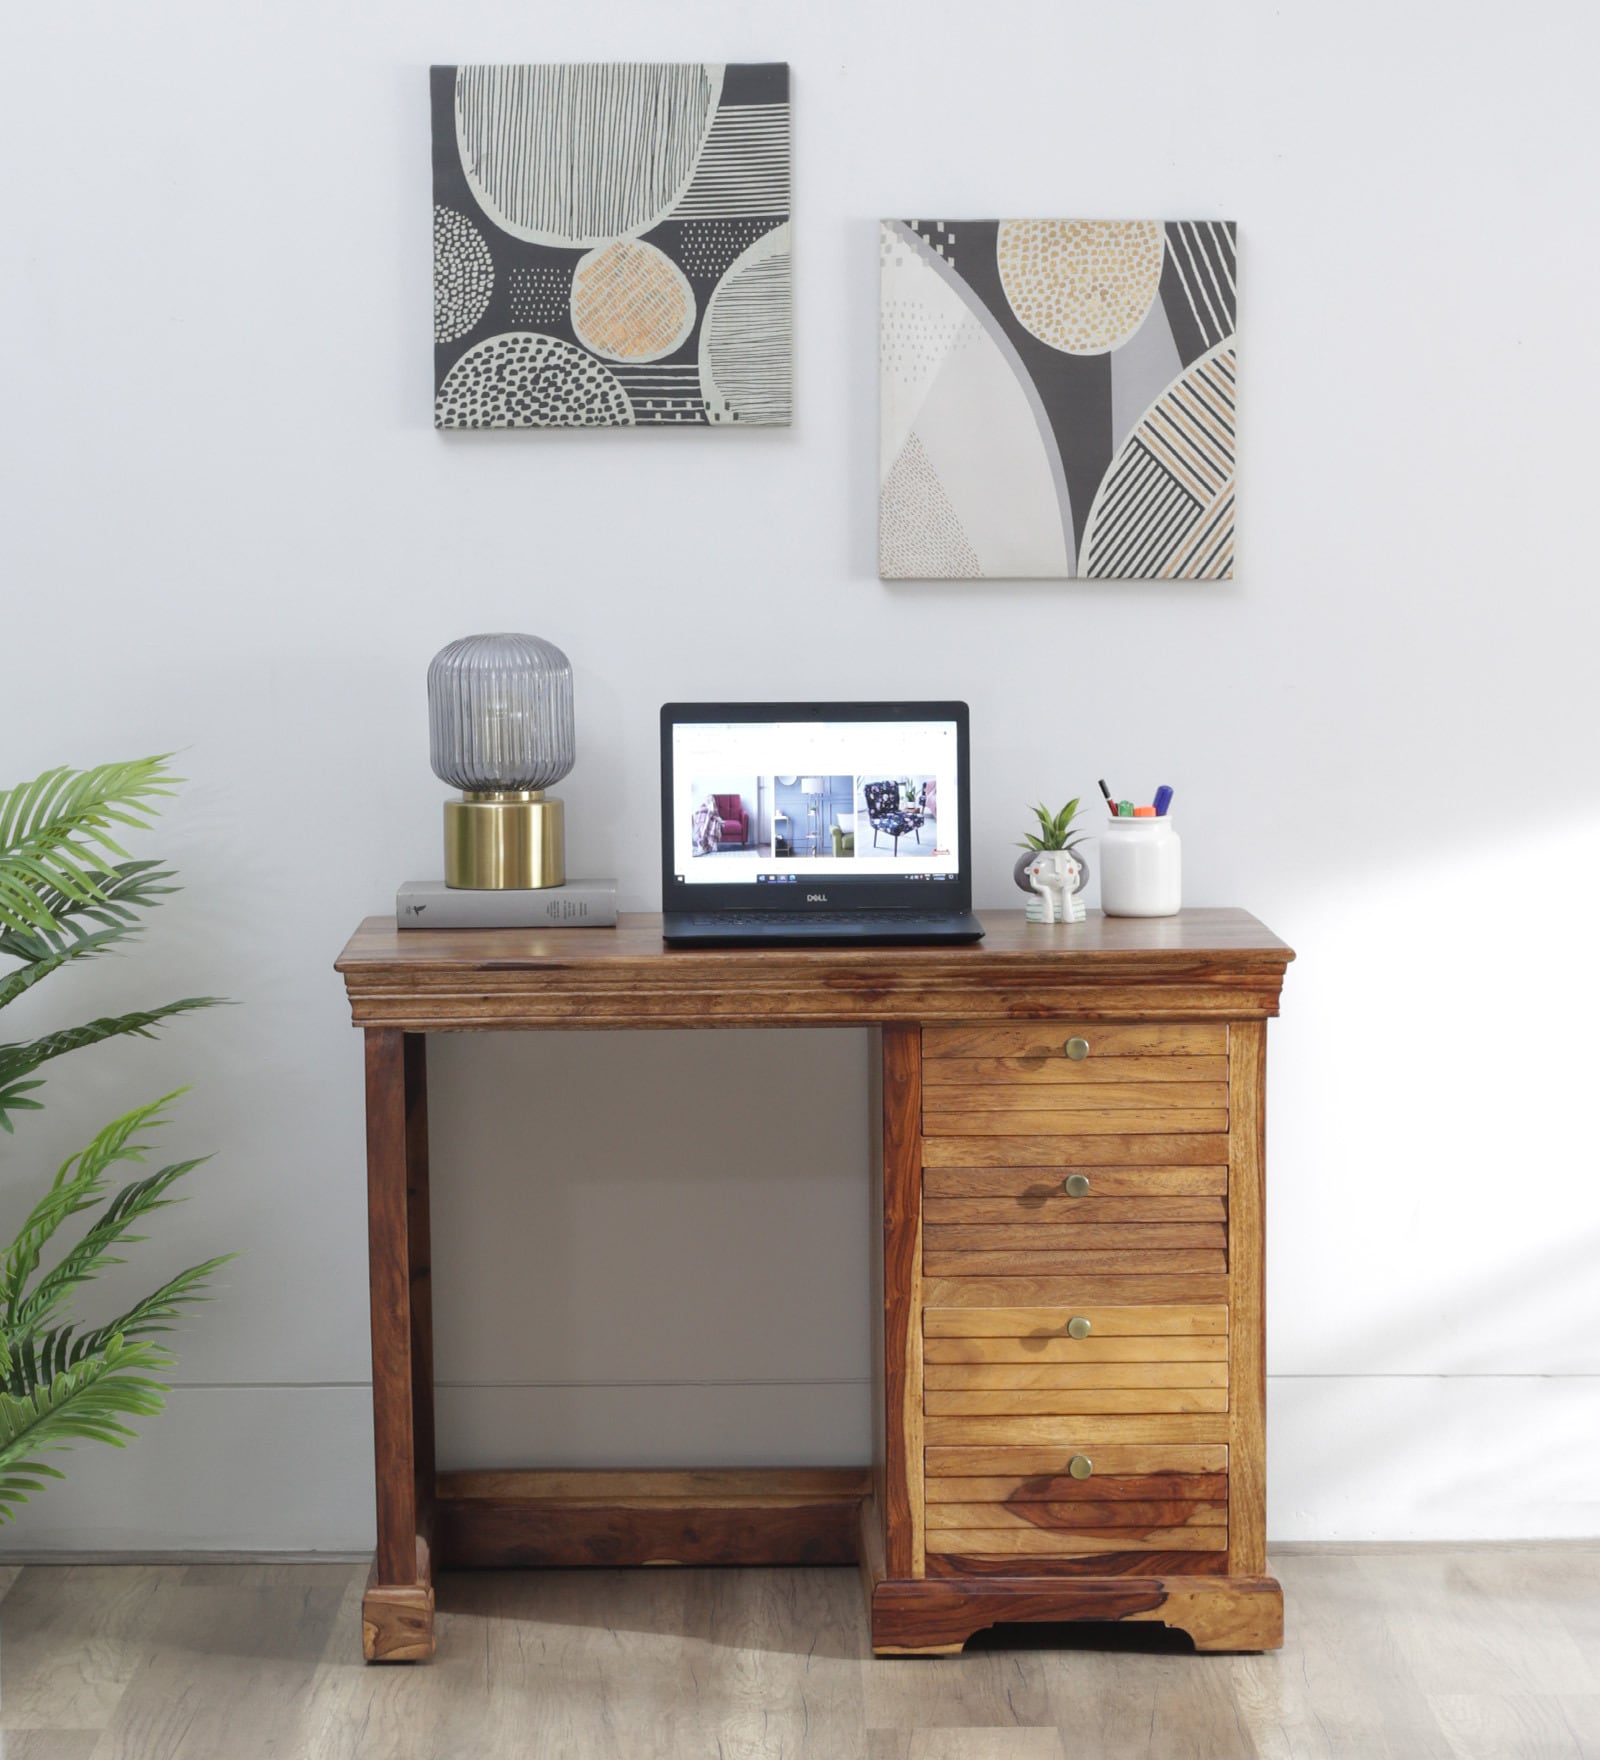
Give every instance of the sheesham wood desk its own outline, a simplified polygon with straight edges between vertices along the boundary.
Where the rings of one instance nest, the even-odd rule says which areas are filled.
[[[1201,1650],[1256,1650],[1282,1643],[1282,1596],[1265,1560],[1263,1263],[1265,1043],[1291,950],[1242,910],[1192,910],[1172,918],[1041,926],[987,910],[984,943],[946,948],[666,949],[656,916],[626,916],[615,930],[399,932],[389,918],[364,921],[338,960],[356,1026],[364,1030],[378,1541],[362,1612],[367,1658],[417,1661],[433,1654],[434,1569],[659,1564],[861,1564],[878,1654],[947,1654],[996,1621],[1153,1620],[1186,1630]],[[869,1027],[873,1081],[875,1191],[883,1239],[874,1292],[874,1459],[859,1471],[435,1471],[425,1035],[474,1030],[788,1026]]]

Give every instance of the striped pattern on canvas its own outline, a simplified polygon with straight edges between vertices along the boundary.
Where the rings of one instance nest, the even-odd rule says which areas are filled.
[[[1230,575],[1233,555],[1235,350],[1223,347],[1191,368],[1158,400],[1140,424],[1095,498],[1085,542],[1082,571],[1086,577],[1105,579],[1221,579]]]
[[[722,106],[717,113],[689,187],[671,214],[675,220],[788,214],[790,201],[789,104]]]
[[[1236,324],[1236,228],[1233,222],[1168,222],[1165,228],[1166,249],[1205,348],[1210,349],[1235,332]]]
[[[699,64],[462,65],[457,69],[455,99],[458,138],[465,172],[495,215],[521,235],[571,245],[608,239],[660,219],[693,170],[720,83],[720,69]]]
[[[710,411],[712,421],[731,420],[752,424],[786,424],[791,418],[792,396],[790,255],[786,250],[772,253],[734,272],[712,300],[705,321],[702,354],[709,362],[715,387],[726,407]]]

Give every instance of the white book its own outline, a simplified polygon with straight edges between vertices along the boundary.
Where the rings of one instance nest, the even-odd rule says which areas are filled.
[[[404,882],[396,895],[396,925],[403,929],[609,927],[617,924],[617,881],[606,879],[573,879],[560,886],[537,889],[464,889],[447,887],[442,880]]]

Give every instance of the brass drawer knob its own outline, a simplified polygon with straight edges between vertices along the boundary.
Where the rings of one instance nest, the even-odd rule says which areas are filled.
[[[1075,1061],[1081,1061],[1088,1057],[1090,1050],[1090,1045],[1088,1040],[1082,1037],[1074,1036],[1066,1041],[1064,1049],[1068,1059]]]
[[[1090,1188],[1090,1181],[1087,1175],[1080,1173],[1068,1174],[1063,1183],[1063,1189],[1069,1197],[1078,1198],[1089,1194]]]
[[[1074,1339],[1080,1340],[1089,1337],[1091,1330],[1091,1321],[1085,1316],[1075,1316],[1069,1319],[1066,1329],[1068,1336]]]
[[[1077,1480],[1084,1480],[1090,1477],[1093,1471],[1093,1464],[1090,1458],[1080,1453],[1072,1457],[1068,1464],[1068,1472],[1071,1477]]]

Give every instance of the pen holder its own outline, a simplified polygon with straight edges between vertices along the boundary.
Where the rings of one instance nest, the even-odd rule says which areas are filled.
[[[1100,841],[1101,905],[1107,916],[1150,917],[1175,915],[1181,908],[1181,843],[1170,814],[1156,817],[1118,817],[1110,819]]]

